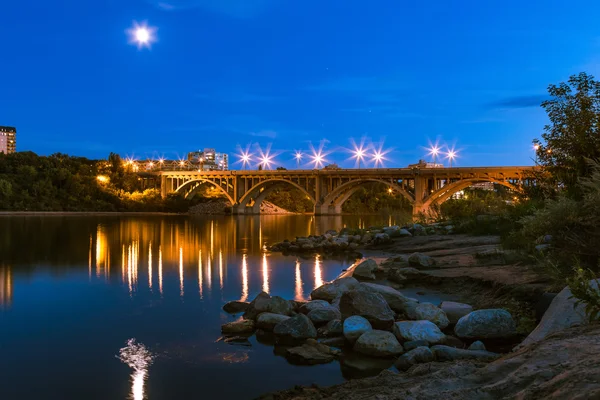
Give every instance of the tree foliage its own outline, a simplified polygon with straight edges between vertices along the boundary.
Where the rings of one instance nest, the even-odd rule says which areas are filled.
[[[554,186],[558,185],[563,186],[571,194],[577,196],[582,195],[577,183],[579,178],[586,177],[591,174],[591,170],[586,159],[600,160],[600,82],[596,81],[593,76],[585,73],[571,76],[567,82],[556,85],[550,85],[548,89],[551,99],[543,102],[542,106],[547,113],[550,123],[544,127],[543,140],[533,140],[537,146],[537,157],[539,164],[545,168],[552,178]]]

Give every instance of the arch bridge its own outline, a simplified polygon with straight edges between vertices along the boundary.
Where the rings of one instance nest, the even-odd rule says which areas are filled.
[[[315,215],[332,215],[341,214],[343,204],[361,187],[370,183],[382,183],[403,196],[412,205],[414,216],[423,213],[427,215],[431,207],[442,203],[458,192],[476,183],[490,182],[502,185],[519,192],[523,185],[534,184],[533,173],[536,167],[479,167],[425,168],[373,169],[272,170],[201,171],[161,171],[140,173],[142,177],[159,181],[163,198],[174,192],[183,193],[186,198],[192,198],[202,186],[209,185],[219,190],[231,202],[233,214],[259,214],[262,201],[272,192],[279,188],[296,188],[313,202]]]

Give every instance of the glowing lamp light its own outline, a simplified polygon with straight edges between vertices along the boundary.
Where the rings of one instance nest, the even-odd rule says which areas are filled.
[[[97,178],[97,180],[98,182],[103,184],[108,182],[109,180],[110,179],[106,176],[102,175],[98,175]]]
[[[533,148],[535,151],[539,150],[540,146],[539,144],[535,144],[533,147]]]
[[[162,159],[160,159],[157,161],[161,164],[163,164],[165,160],[161,158]]]

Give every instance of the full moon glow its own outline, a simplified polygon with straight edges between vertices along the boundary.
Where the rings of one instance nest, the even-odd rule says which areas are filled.
[[[150,48],[152,44],[157,41],[156,34],[157,28],[155,27],[148,26],[146,22],[138,23],[134,21],[133,25],[134,26],[127,30],[129,37],[129,43],[137,45],[138,49],[146,48]]]

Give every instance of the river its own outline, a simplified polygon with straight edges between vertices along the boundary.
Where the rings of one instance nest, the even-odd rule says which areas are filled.
[[[288,238],[324,233],[328,229],[396,223],[391,217],[345,217],[278,216],[246,217],[130,216],[58,216],[0,216],[0,386],[2,399],[103,399],[251,399],[263,393],[302,384],[335,384],[344,380],[338,363],[311,367],[295,367],[273,352],[273,348],[250,338],[251,348],[220,342],[220,325],[236,319],[222,311],[223,303],[232,300],[250,301],[262,290],[288,299],[307,300],[312,289],[335,278],[355,260],[323,260],[318,257],[303,259],[264,252],[264,245]],[[120,359],[118,354],[131,338],[145,347],[153,359],[141,357],[140,350]]]

